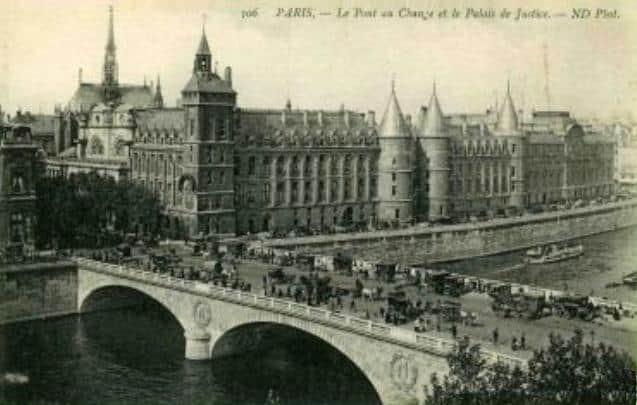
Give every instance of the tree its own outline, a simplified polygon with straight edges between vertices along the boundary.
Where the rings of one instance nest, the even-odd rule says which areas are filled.
[[[506,404],[526,405],[547,404],[606,404],[613,405],[634,404],[636,400],[636,378],[634,361],[624,352],[620,352],[602,343],[595,346],[591,343],[584,343],[583,334],[577,329],[571,339],[565,339],[558,335],[550,334],[548,347],[535,352],[529,362],[528,370],[513,368],[501,363],[488,366],[479,352],[479,345],[470,346],[468,341],[461,341],[455,351],[448,356],[449,373],[441,381],[435,374],[431,380],[431,389],[427,396],[427,405],[458,404],[473,404],[477,405]]]
[[[116,181],[110,177],[104,177],[94,173],[71,174],[68,178],[58,177],[53,178],[41,177],[36,185],[36,243],[39,248],[47,248],[55,245],[60,248],[97,247],[116,244],[121,240],[125,233],[136,232],[139,226],[152,235],[159,233],[162,207],[157,197],[149,190],[127,180]]]

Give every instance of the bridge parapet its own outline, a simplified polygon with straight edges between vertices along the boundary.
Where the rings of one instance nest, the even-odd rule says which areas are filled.
[[[126,279],[188,293],[195,295],[276,313],[368,337],[417,351],[444,357],[457,347],[457,341],[437,337],[348,315],[306,305],[294,302],[194,281],[177,278],[167,275],[124,266],[106,263],[79,257],[74,258],[81,269],[105,274]],[[481,348],[481,353],[489,364],[499,362],[523,368],[527,367],[526,360]]]

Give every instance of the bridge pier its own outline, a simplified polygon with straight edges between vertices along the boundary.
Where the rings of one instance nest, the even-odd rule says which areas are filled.
[[[192,329],[190,330],[186,330],[184,334],[185,338],[185,358],[188,360],[207,360],[211,359],[211,352],[210,347],[211,335],[204,330],[198,329]]]

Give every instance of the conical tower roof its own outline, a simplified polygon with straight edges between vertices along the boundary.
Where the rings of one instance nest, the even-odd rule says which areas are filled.
[[[206,31],[202,30],[202,34],[198,48],[196,54],[199,55],[211,55],[210,50],[205,32]]]
[[[511,83],[507,82],[507,91],[498,119],[496,129],[502,132],[512,132],[517,131],[518,127],[518,119],[513,102],[510,91],[510,84]]]
[[[429,102],[423,127],[421,129],[423,136],[438,136],[442,134],[444,129],[444,119],[440,105],[437,96],[435,83],[434,82],[432,94]]]
[[[409,132],[401,111],[396,95],[393,80],[390,97],[382,119],[379,128],[379,136],[384,137],[400,137],[409,136]]]

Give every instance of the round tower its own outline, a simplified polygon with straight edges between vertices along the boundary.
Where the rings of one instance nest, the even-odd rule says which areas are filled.
[[[524,164],[524,158],[526,147],[526,139],[523,134],[519,129],[518,118],[510,92],[510,83],[507,81],[507,89],[503,104],[499,114],[495,129],[495,135],[506,139],[508,147],[508,152],[510,156],[510,167],[508,168],[509,186],[509,205],[522,210],[526,204],[526,190]]]
[[[427,162],[421,166],[426,169],[426,173],[422,173],[424,196],[428,201],[428,218],[433,221],[447,217],[451,214],[449,208],[449,138],[445,128],[444,119],[436,93],[435,83],[426,113],[421,122],[418,134],[419,145]]]
[[[378,218],[381,222],[402,223],[412,222],[412,162],[412,140],[409,129],[403,117],[395,92],[393,81],[391,92],[379,129],[379,141],[380,151],[378,167],[378,197],[379,201]]]

